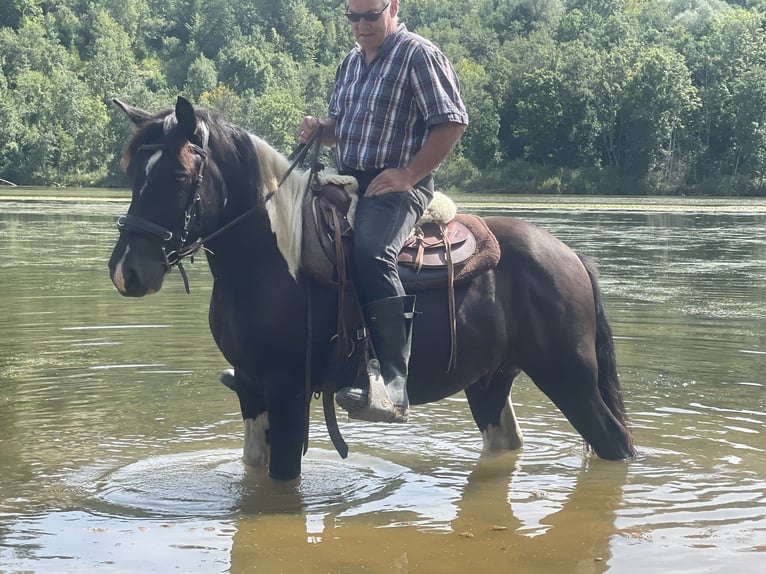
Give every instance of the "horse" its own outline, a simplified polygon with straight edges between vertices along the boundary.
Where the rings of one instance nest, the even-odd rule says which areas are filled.
[[[292,169],[288,159],[257,136],[179,96],[174,107],[153,113],[113,100],[134,125],[134,135],[124,150],[123,163],[133,193],[127,214],[117,219],[120,232],[109,261],[110,278],[121,295],[139,298],[159,291],[168,272],[188,255],[203,248],[214,280],[209,309],[209,324],[215,343],[233,370],[221,378],[237,393],[244,422],[244,463],[250,467],[267,467],[270,478],[287,481],[301,476],[301,459],[308,447],[308,406],[313,394],[328,387],[339,376],[333,359],[339,303],[336,289],[316,283],[302,271],[302,207],[307,199],[308,170]],[[411,405],[431,403],[463,391],[487,452],[520,449],[524,441],[511,398],[512,383],[522,371],[558,408],[599,458],[622,461],[635,456],[617,371],[612,336],[593,264],[542,228],[513,217],[495,216],[483,218],[501,248],[498,265],[454,286],[455,342],[450,340],[447,287],[418,292],[408,387]],[[453,369],[446,366],[452,348],[459,350]]]

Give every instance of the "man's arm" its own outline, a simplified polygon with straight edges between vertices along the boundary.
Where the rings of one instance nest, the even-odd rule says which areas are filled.
[[[447,122],[431,128],[424,144],[405,168],[397,169],[387,169],[377,176],[370,184],[365,193],[366,196],[372,196],[395,192],[406,192],[430,173],[435,170],[454,148],[466,127],[466,125],[459,123]]]

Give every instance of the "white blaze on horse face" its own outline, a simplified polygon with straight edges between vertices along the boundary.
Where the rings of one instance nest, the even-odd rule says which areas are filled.
[[[162,156],[162,150],[157,150],[148,160],[145,168],[145,172],[146,178],[144,184],[139,192],[139,196],[142,195],[145,189],[148,184],[149,175],[152,170],[156,164]]]
[[[244,464],[253,467],[269,465],[269,445],[267,439],[267,432],[269,428],[268,414],[264,412],[254,419],[250,418],[244,420],[245,428],[243,459]]]
[[[115,266],[115,268],[112,277],[112,281],[114,285],[121,294],[126,294],[124,267],[125,261],[130,247],[126,244],[125,250],[122,256]]]
[[[517,420],[509,392],[507,401],[501,413],[499,426],[489,425],[482,435],[485,452],[508,450],[518,450],[523,444],[523,436]]]
[[[125,277],[124,269],[127,256],[130,250],[130,246],[126,244],[125,250],[116,265],[112,277],[112,282],[121,294],[126,294]],[[153,168],[162,156],[162,150],[158,150],[148,159],[145,169],[146,178],[143,186],[139,191],[139,196],[142,194],[148,184],[149,174]]]

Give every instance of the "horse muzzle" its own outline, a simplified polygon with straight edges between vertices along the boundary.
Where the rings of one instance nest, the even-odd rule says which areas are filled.
[[[161,289],[164,277],[168,270],[163,261],[135,257],[131,252],[130,246],[119,241],[113,252],[109,262],[110,276],[112,282],[120,294],[127,297],[141,297],[156,293]]]

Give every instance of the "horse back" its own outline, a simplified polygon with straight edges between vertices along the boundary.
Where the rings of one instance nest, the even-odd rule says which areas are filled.
[[[513,275],[520,279],[541,281],[546,280],[552,288],[565,289],[574,287],[569,283],[578,283],[587,287],[587,292],[591,293],[591,284],[585,268],[576,252],[562,241],[540,227],[518,218],[499,216],[485,217],[486,223],[500,244],[501,257],[498,267],[500,273]]]
[[[561,341],[581,337],[587,340],[595,338],[595,323],[596,317],[593,285],[583,262],[573,249],[545,230],[529,222],[512,217],[492,216],[485,220],[500,244],[501,258],[496,270],[497,291],[505,298],[504,306],[510,330],[510,344],[516,349],[524,348],[526,357],[534,356],[530,349],[547,350],[554,342],[553,333]]]

